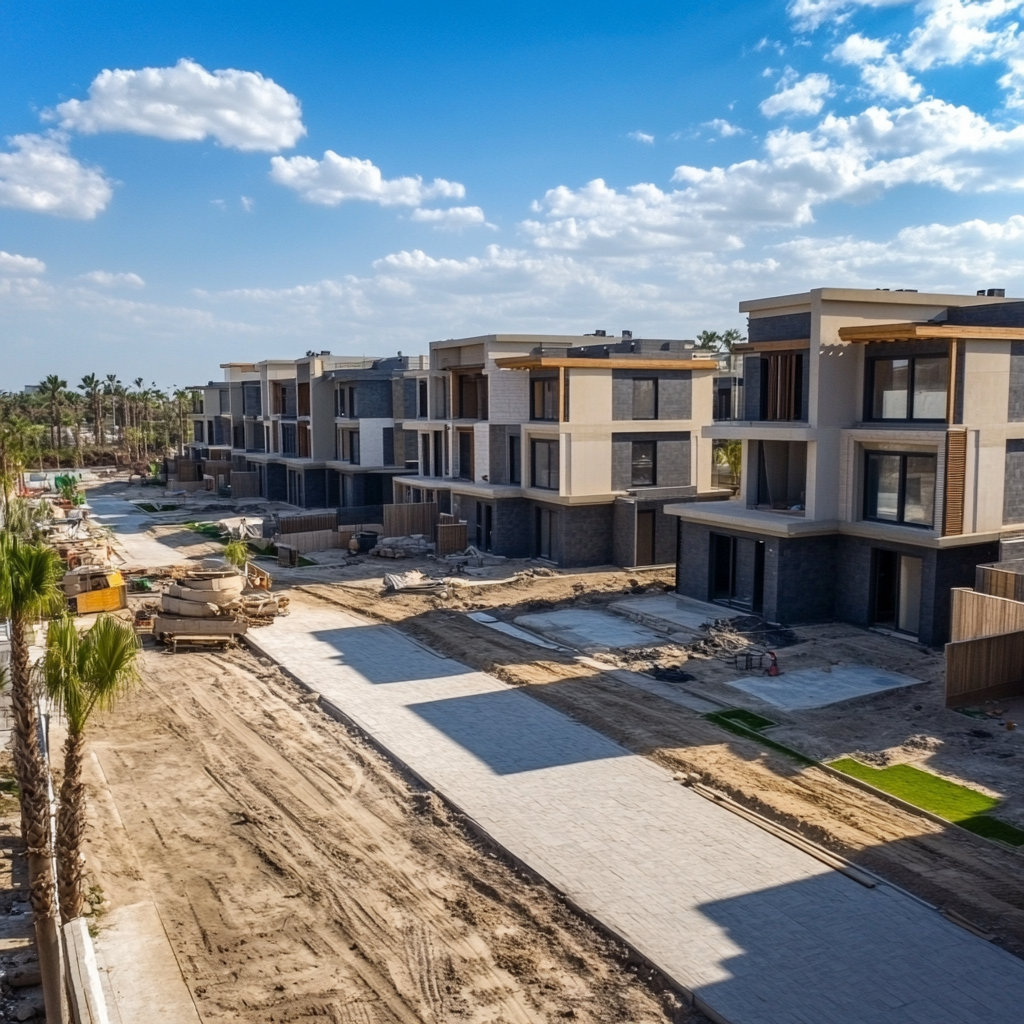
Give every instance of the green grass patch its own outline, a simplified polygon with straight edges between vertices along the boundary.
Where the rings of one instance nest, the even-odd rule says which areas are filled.
[[[1024,831],[986,813],[998,806],[998,800],[965,786],[954,783],[912,766],[901,764],[878,769],[848,757],[829,763],[829,766],[954,823],[982,837],[1000,841],[1015,847],[1024,846]]]
[[[722,717],[745,726],[749,729],[759,731],[777,724],[777,723],[745,709],[731,709],[717,713]]]
[[[218,526],[213,523],[205,523],[187,522],[182,525],[187,529],[202,535],[208,538],[222,542],[226,542],[226,538],[222,535]]]
[[[137,508],[148,513],[153,513],[157,511],[157,506],[151,503],[145,502],[147,503],[136,503]]]
[[[309,566],[317,564],[312,560],[306,558],[300,555],[297,563],[298,567],[302,567]]]
[[[722,728],[736,735],[754,740],[764,746],[784,754],[805,765],[812,765],[816,763],[814,760],[765,736],[755,729],[751,728],[732,718],[727,716],[730,712],[714,712],[703,715],[705,719],[713,722]]]

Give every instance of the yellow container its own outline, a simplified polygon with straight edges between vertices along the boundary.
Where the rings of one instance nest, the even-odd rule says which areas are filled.
[[[91,589],[87,592],[77,594],[73,598],[77,613],[82,614],[123,609],[127,607],[127,588],[121,574],[114,569],[105,573],[92,575],[88,582]]]

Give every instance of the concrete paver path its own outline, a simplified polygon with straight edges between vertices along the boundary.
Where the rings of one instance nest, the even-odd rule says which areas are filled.
[[[174,548],[164,544],[150,536],[147,532],[155,525],[154,520],[124,499],[115,497],[93,496],[89,501],[95,520],[103,525],[114,529],[117,545],[121,548],[128,563],[152,567],[157,567],[188,563]]]
[[[253,643],[314,689],[483,827],[495,840],[625,939],[691,992],[714,1018],[737,1024],[1014,1024],[1024,1015],[1024,962],[950,923],[934,911],[884,884],[868,889],[672,781],[666,771],[520,691],[423,648],[398,632],[339,610],[298,600],[290,616],[249,634]]]

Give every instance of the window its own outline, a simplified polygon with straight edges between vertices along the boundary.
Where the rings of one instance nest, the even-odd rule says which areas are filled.
[[[219,391],[219,411],[222,413],[226,413],[230,412],[230,403],[229,392],[226,388]]]
[[[508,439],[508,479],[510,484],[521,484],[521,438],[517,435],[511,435]]]
[[[935,468],[935,455],[910,454],[869,451],[866,455],[865,519],[931,528],[934,517]]]
[[[335,391],[335,410],[334,414],[336,418],[342,418],[346,416],[345,387],[338,387]]]
[[[204,425],[202,421],[196,421],[193,423],[194,431],[194,440],[199,443],[204,442]]]
[[[359,442],[359,431],[346,430],[342,432],[342,451],[341,455],[342,461],[347,461],[354,465],[358,465],[360,461]]]
[[[297,412],[299,416],[310,416],[310,388],[308,382],[304,382],[297,385]]]
[[[896,359],[876,359],[869,362],[870,399],[867,418],[874,420],[919,420],[942,421],[946,419],[948,359],[945,355]]]
[[[654,486],[656,481],[656,441],[633,441],[632,446],[632,463],[631,486]]]
[[[558,378],[544,378],[531,380],[531,410],[530,415],[532,420],[557,421],[558,417]]]
[[[802,419],[803,353],[773,353],[761,361],[762,410],[760,418],[770,421],[793,421]]]
[[[418,382],[418,417],[423,418],[428,418],[428,384],[426,379],[420,379]]]
[[[297,452],[297,438],[295,425],[289,424],[282,424],[281,431],[282,453],[288,455],[295,455]]]
[[[531,457],[532,487],[553,490],[559,490],[559,449],[557,440],[532,440],[531,445]]]
[[[356,391],[355,387],[348,387],[348,416],[351,418],[357,418],[356,401]]]
[[[657,379],[633,379],[633,413],[632,417],[634,420],[657,419]]]

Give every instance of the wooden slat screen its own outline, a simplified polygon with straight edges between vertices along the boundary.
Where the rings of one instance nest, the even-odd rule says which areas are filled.
[[[338,523],[337,512],[322,512],[296,515],[280,518],[278,522],[278,532],[283,535],[288,534],[330,530],[336,530]]]
[[[948,643],[945,648],[946,676],[945,701],[947,708],[976,704],[989,700],[1000,700],[1024,694],[1024,630]]]
[[[439,557],[464,551],[468,544],[467,533],[467,524],[463,522],[438,523],[437,530],[436,552]]]
[[[949,431],[946,435],[946,459],[943,531],[943,536],[960,535],[964,533],[964,500],[966,469],[967,431]]]
[[[1004,597],[994,596],[965,588],[951,588],[951,612],[950,633],[951,641],[958,641],[1024,630],[1024,603]]]
[[[438,510],[436,502],[424,502],[383,505],[384,533],[386,537],[395,537],[422,534],[432,541],[435,539],[435,530],[438,519]]]

